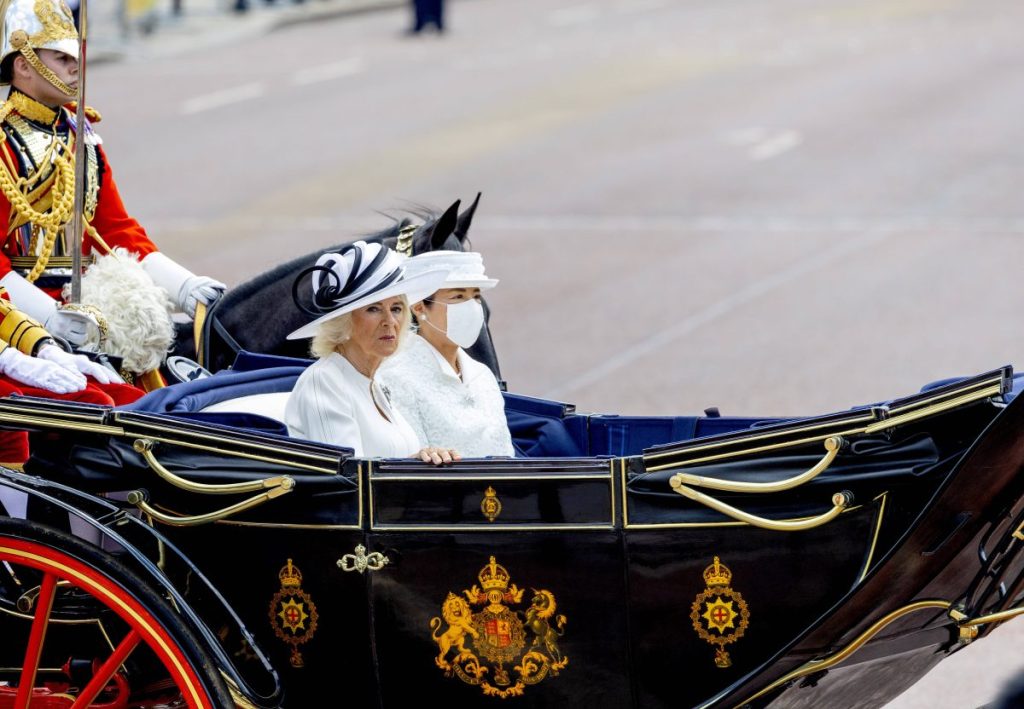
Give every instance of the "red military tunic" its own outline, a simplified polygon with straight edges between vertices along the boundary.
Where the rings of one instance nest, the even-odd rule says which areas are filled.
[[[17,176],[38,175],[35,188],[26,195],[37,211],[44,212],[53,200],[54,183],[53,170],[40,159],[46,141],[54,134],[68,143],[68,151],[73,150],[74,118],[69,109],[63,108],[55,112],[19,93],[5,118],[2,125],[5,140],[0,157],[7,172]],[[98,139],[90,140],[90,168],[87,173],[91,183],[98,181],[98,189],[87,190],[87,195],[92,195],[92,205],[87,198],[87,216],[91,213],[90,223],[110,248],[121,247],[138,255],[140,259],[158,250],[140,224],[127,213],[117,188],[107,157]],[[0,224],[6,227],[0,250],[0,279],[14,269],[25,275],[36,254],[32,249],[34,239],[29,237],[31,226],[15,209],[12,215],[11,203],[6,195],[0,192]],[[83,254],[94,252],[107,253],[87,232],[83,241]],[[53,250],[53,258],[68,255],[60,236]],[[53,283],[40,283],[52,293],[55,289]],[[94,137],[91,126],[87,124],[87,134]],[[47,123],[47,112],[53,116],[52,123]],[[98,114],[90,110],[94,120],[98,120]],[[20,263],[12,264],[12,258]],[[50,185],[44,184],[48,177]]]

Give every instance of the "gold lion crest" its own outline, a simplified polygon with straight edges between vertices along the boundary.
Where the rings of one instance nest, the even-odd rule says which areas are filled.
[[[307,642],[313,637],[317,629],[318,617],[316,606],[310,597],[301,587],[302,575],[299,569],[288,559],[286,565],[279,571],[280,589],[272,598],[268,612],[270,623],[277,637],[291,646],[290,664],[296,668],[302,668],[305,662],[297,647]]]
[[[725,650],[725,645],[733,643],[743,636],[749,624],[750,613],[747,604],[740,594],[729,586],[732,576],[731,571],[715,556],[712,564],[705,569],[703,573],[707,588],[697,596],[692,605],[690,617],[694,628],[700,638],[717,647],[714,660],[717,667],[728,668],[732,664],[730,656]]]
[[[475,584],[460,595],[449,592],[441,607],[441,617],[433,617],[429,623],[433,638],[440,650],[434,661],[447,677],[455,676],[470,685],[480,686],[484,695],[502,698],[522,696],[527,686],[537,684],[549,676],[555,677],[567,666],[569,658],[561,652],[558,643],[564,633],[567,617],[556,614],[557,605],[554,594],[544,589],[533,589],[530,597],[512,582],[509,572],[491,556],[489,562],[478,574],[479,586]]]

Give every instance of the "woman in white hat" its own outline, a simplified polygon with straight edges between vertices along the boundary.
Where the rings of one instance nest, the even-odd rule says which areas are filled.
[[[411,336],[403,349],[381,367],[380,378],[392,393],[392,402],[409,423],[423,444],[456,449],[465,457],[512,456],[514,451],[504,412],[504,401],[495,378],[490,369],[472,358],[465,352],[478,338],[485,322],[479,293],[498,284],[497,280],[486,277],[481,255],[473,252],[436,251],[414,256],[404,263],[408,274],[425,274],[437,269],[448,272],[441,288],[418,304],[410,297],[419,332]]]
[[[416,301],[436,290],[446,277],[444,270],[411,274],[404,272],[401,256],[380,244],[358,241],[338,252],[322,255],[314,266],[298,276],[292,294],[304,310],[320,316],[288,336],[289,340],[313,337],[311,351],[318,359],[301,375],[287,401],[284,419],[292,436],[352,448],[358,457],[420,457],[423,461],[438,464],[460,459],[454,450],[423,446],[403,416],[392,407],[387,391],[374,378],[380,364],[397,351],[410,323],[409,301]],[[297,293],[306,275],[312,275],[313,308],[302,305]]]

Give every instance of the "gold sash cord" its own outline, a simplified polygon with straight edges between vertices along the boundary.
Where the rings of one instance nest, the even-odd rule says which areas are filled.
[[[11,205],[11,209],[23,223],[33,223],[41,232],[44,240],[35,265],[25,278],[30,282],[36,281],[46,268],[57,238],[64,226],[71,218],[73,210],[75,178],[74,161],[70,146],[59,140],[54,140],[46,156],[46,162],[55,165],[48,208],[37,210],[26,193],[34,177],[20,177],[2,145],[7,140],[6,134],[0,131],[0,153],[4,157],[0,162],[0,189]],[[111,249],[88,221],[84,221],[86,233],[107,253],[112,253]],[[13,107],[5,103],[0,109],[0,124],[6,119]],[[47,200],[41,200],[45,206]]]

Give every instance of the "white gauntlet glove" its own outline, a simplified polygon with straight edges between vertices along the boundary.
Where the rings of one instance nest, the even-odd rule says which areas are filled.
[[[86,387],[86,377],[79,372],[66,369],[55,363],[26,355],[12,347],[7,347],[0,355],[0,374],[4,374],[16,381],[60,394],[65,394],[80,391]]]
[[[59,309],[56,301],[48,294],[12,270],[0,280],[0,285],[8,291],[12,304],[18,309],[42,324],[48,332],[69,342],[73,347],[92,351],[99,350],[102,334],[97,318],[85,311]]]
[[[75,348],[88,351],[98,351],[102,337],[100,327],[96,318],[91,313],[75,310],[57,309],[44,321],[44,327],[50,334],[64,339]]]
[[[182,312],[194,320],[197,303],[202,303],[209,306],[216,302],[225,291],[227,286],[209,277],[196,275],[160,252],[155,252],[146,256],[141,262],[144,269],[157,285],[164,289]]]
[[[77,372],[92,377],[102,384],[122,383],[123,381],[119,375],[110,369],[94,362],[83,355],[76,355],[66,352],[56,345],[48,344],[41,346],[37,354],[37,358],[54,363],[72,372]]]
[[[186,281],[180,289],[178,302],[182,311],[194,320],[198,302],[208,307],[212,306],[224,293],[227,285],[208,277],[202,276],[193,276]]]

